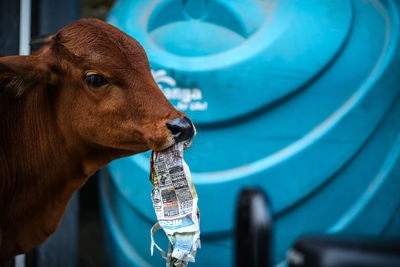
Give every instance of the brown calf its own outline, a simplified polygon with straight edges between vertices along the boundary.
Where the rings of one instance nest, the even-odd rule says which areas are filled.
[[[145,52],[137,41],[112,26],[98,20],[86,19],[70,24],[51,37],[45,47],[35,55],[27,56],[13,56],[0,58],[0,266],[5,265],[14,255],[26,252],[43,242],[55,231],[73,193],[83,185],[91,174],[112,160],[151,149],[161,150],[171,145],[177,140],[190,139],[194,134],[192,123],[171,105],[161,92],[151,75],[148,61]]]

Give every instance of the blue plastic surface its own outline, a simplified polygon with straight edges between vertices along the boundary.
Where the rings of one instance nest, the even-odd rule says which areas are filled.
[[[269,195],[276,217],[274,263],[283,261],[286,251],[298,236],[312,232],[338,232],[360,234],[400,236],[400,119],[400,86],[399,13],[398,2],[386,0],[354,1],[327,0],[287,1],[237,0],[226,1],[208,0],[165,1],[155,0],[119,0],[109,15],[108,21],[134,37],[143,45],[148,54],[154,77],[166,95],[176,107],[187,113],[197,126],[198,134],[192,146],[185,154],[198,192],[201,212],[202,247],[193,266],[233,266],[233,231],[236,200],[241,189],[246,186],[259,186]],[[164,266],[164,260],[158,255],[150,256],[150,228],[156,219],[150,198],[151,185],[148,180],[149,153],[113,161],[108,167],[110,178],[102,178],[101,193],[112,266]],[[166,249],[167,243],[164,238],[162,242]]]

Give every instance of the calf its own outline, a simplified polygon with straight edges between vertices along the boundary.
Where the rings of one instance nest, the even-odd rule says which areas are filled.
[[[151,149],[162,150],[175,142],[192,138],[194,134],[194,127],[188,118],[172,106],[164,96],[152,78],[148,61],[145,52],[137,41],[112,26],[98,20],[86,19],[74,22],[47,39],[45,46],[36,54],[28,56],[13,56],[0,58],[0,266],[4,265],[16,254],[24,253],[43,242],[56,230],[73,193],[80,188],[95,171],[112,160]]]

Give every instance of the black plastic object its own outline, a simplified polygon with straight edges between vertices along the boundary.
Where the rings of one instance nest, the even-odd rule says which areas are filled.
[[[272,218],[272,213],[266,197],[260,190],[251,188],[249,189],[245,189],[241,192],[237,208],[236,221],[236,228],[235,233],[236,237],[235,260],[237,267],[246,266],[246,267],[255,266],[261,266],[265,267],[270,266],[270,262],[272,230],[273,219]]]
[[[323,236],[306,236],[298,239],[292,249],[288,254],[289,267],[400,267],[400,240],[376,238],[354,237],[346,237],[329,235]]]

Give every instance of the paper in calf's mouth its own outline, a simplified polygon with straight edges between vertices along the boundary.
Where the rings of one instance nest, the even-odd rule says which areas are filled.
[[[193,183],[188,165],[184,162],[183,153],[184,149],[190,146],[191,140],[178,143],[162,151],[153,151],[151,155],[150,164],[150,180],[153,185],[153,189],[151,195],[153,205],[158,221],[151,229],[151,254],[153,255],[154,245],[161,253],[162,257],[167,260],[166,266],[170,267],[177,266],[187,266],[188,262],[194,262],[197,250],[200,246],[200,222],[198,205],[198,197]],[[164,231],[168,238],[169,242],[169,249],[167,255],[154,241],[154,233],[161,229]]]

